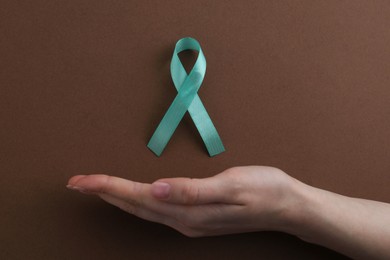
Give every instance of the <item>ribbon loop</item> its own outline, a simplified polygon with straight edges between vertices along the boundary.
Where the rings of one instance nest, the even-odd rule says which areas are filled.
[[[199,43],[195,39],[187,37],[179,40],[176,44],[171,63],[171,76],[178,93],[171,105],[156,129],[147,146],[158,156],[160,156],[187,110],[188,110],[193,121],[204,142],[210,156],[213,156],[223,152],[225,149],[217,131],[210,118],[197,93],[203,81],[206,70],[206,60]],[[185,50],[194,50],[199,52],[198,57],[188,76],[179,58],[178,53]]]

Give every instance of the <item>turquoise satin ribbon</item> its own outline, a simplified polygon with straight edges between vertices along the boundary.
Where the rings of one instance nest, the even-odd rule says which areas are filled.
[[[203,140],[210,156],[213,156],[223,152],[225,149],[219,136],[217,131],[210,118],[197,93],[203,81],[206,70],[206,61],[198,41],[192,38],[181,38],[176,44],[171,63],[171,76],[178,93],[151,138],[147,146],[159,157],[188,109],[191,117]],[[198,58],[188,76],[177,54],[185,50],[193,50],[198,51]]]

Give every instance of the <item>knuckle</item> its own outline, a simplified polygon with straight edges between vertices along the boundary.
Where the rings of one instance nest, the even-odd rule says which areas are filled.
[[[143,185],[140,183],[135,182],[131,188],[132,188],[132,194],[134,194],[134,197],[132,197],[128,196],[127,199],[126,199],[128,203],[132,205],[135,209],[138,208],[142,207],[143,203],[143,196],[139,196],[139,194],[141,194],[143,189]]]
[[[127,204],[123,206],[122,205],[121,209],[128,213],[132,215],[136,215],[137,211],[136,213],[136,208],[134,206]]]
[[[112,189],[113,177],[108,175],[104,175],[104,179],[103,184],[99,190],[99,192],[106,193],[110,193],[110,192]]]
[[[221,176],[221,186],[225,192],[227,196],[232,203],[240,203],[242,194],[247,190],[248,181],[247,179],[247,175],[243,173],[242,167],[233,167],[228,169],[221,173],[220,178]],[[249,180],[250,184],[251,180]]]
[[[190,179],[189,183],[186,185],[184,187],[181,194],[183,200],[185,204],[195,204],[199,201],[200,191],[198,185],[196,185],[196,180],[194,179]]]
[[[225,176],[234,176],[238,174],[242,171],[241,168],[243,167],[237,166],[229,168],[225,170],[224,170],[221,174]]]
[[[142,206],[142,202],[140,200],[129,198],[127,198],[126,201],[128,203],[135,209],[140,207]]]
[[[135,194],[137,196],[141,194],[142,194],[144,186],[143,184],[138,182],[134,182],[131,188],[132,188],[132,194]],[[143,196],[138,196],[141,197]]]

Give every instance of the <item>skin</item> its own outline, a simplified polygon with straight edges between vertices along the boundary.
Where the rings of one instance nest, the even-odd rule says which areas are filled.
[[[185,235],[191,237],[213,236],[228,234],[269,230],[285,232],[297,236],[306,241],[324,246],[356,259],[390,259],[390,204],[348,197],[312,187],[293,178],[277,168],[260,166],[232,167],[215,176],[202,179],[178,178],[161,179],[151,184],[136,182],[108,175],[76,175],[69,180],[67,187],[87,194],[93,194],[129,213],[144,219],[170,226]]]

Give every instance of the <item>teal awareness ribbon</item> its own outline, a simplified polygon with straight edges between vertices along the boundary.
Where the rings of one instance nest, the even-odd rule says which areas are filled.
[[[200,135],[204,142],[210,157],[226,151],[225,150],[219,135],[208,114],[197,93],[203,81],[206,70],[206,60],[198,41],[192,38],[187,37],[179,40],[176,44],[170,66],[172,80],[178,93],[156,129],[147,146],[150,149],[158,156],[160,156],[186,112],[188,110],[191,117]],[[193,50],[198,51],[198,58],[188,76],[179,58],[178,53],[186,50]]]

